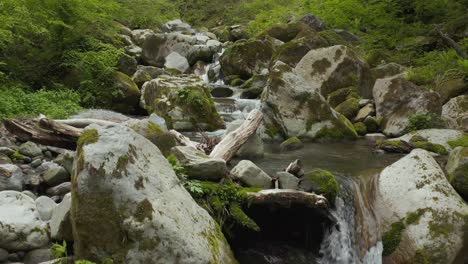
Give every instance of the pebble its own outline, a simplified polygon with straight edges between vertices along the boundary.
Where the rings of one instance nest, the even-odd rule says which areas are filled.
[[[56,186],[48,188],[46,191],[46,194],[50,196],[61,196],[71,191],[71,182],[65,182]]]
[[[42,164],[42,160],[40,159],[36,159],[31,163],[31,167],[35,168],[41,165]]]
[[[11,156],[15,151],[13,149],[6,147],[0,147],[0,153],[5,154],[3,155]]]

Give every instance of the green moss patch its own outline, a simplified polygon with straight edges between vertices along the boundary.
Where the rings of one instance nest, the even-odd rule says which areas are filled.
[[[89,130],[85,130],[80,137],[77,142],[77,145],[80,147],[90,144],[96,143],[99,139],[99,135],[97,130],[95,129],[87,129]]]
[[[311,190],[318,194],[324,195],[329,201],[333,203],[339,191],[339,185],[335,177],[331,172],[321,169],[316,169],[309,172],[304,176],[305,181],[310,181],[311,185]]]
[[[447,143],[453,148],[460,146],[463,147],[468,147],[468,134],[466,133],[464,133],[462,137],[456,140],[450,141]]]
[[[354,124],[354,128],[356,131],[360,136],[364,136],[367,132],[367,128],[365,124],[363,122],[359,122]]]
[[[449,153],[448,152],[444,146],[439,144],[436,144],[425,141],[415,141],[417,142],[412,142],[412,143],[415,148],[419,148],[436,153],[441,155],[445,155]]]
[[[406,227],[403,221],[402,220],[392,224],[389,231],[385,232],[382,238],[383,246],[383,256],[387,256],[393,253],[398,247],[402,239],[402,234]]]
[[[410,153],[413,148],[410,144],[405,141],[401,140],[381,140],[376,142],[376,148],[389,152],[394,153]]]

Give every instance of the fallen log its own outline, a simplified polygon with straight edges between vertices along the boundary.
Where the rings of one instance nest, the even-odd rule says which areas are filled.
[[[173,135],[176,138],[177,142],[183,146],[188,146],[192,147],[196,149],[204,152],[203,149],[199,143],[192,141],[187,137],[175,130],[170,130],[169,133]]]
[[[436,25],[435,28],[435,30],[441,39],[445,42],[447,46],[454,49],[461,58],[467,58],[467,56],[462,47],[448,35],[441,30],[440,25]]]
[[[309,208],[328,208],[329,206],[328,200],[324,196],[311,193],[293,190],[269,189],[271,190],[264,190],[257,192],[251,192],[247,193],[250,199],[249,201],[251,205],[264,205],[275,208],[289,208],[298,205],[303,206]]]
[[[285,170],[285,172],[287,172],[299,178],[300,178],[305,174],[303,169],[302,168],[302,162],[298,159],[288,165],[288,166]]]
[[[217,158],[224,159],[227,163],[233,157],[244,143],[249,139],[252,134],[254,134],[261,123],[263,117],[263,113],[256,109],[251,112],[247,118],[240,127],[226,135],[221,142],[216,145],[212,151],[209,156],[212,158]]]

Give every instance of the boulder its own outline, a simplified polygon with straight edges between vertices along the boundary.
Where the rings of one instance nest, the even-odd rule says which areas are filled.
[[[361,108],[354,119],[355,122],[360,122],[364,121],[367,117],[372,116],[375,114],[375,108],[373,104],[367,104],[367,105]]]
[[[342,115],[333,110],[321,95],[303,78],[292,68],[281,62],[277,62],[272,69],[268,82],[268,85],[262,96],[262,111],[264,114],[264,124],[266,134],[273,138],[279,136],[286,138],[293,137],[313,139],[316,138],[356,138],[357,135],[351,123]]]
[[[443,80],[440,84],[435,87],[435,91],[439,93],[441,97],[441,103],[445,103],[451,99],[460,95],[466,94],[468,91],[468,81],[462,77],[450,78]]]
[[[104,102],[111,108],[109,109],[125,114],[130,114],[136,111],[140,95],[140,92],[137,86],[129,76],[124,73],[120,72],[116,72],[114,76],[114,85],[113,89],[118,93],[108,93],[102,98]]]
[[[280,189],[292,189],[294,190],[298,188],[299,182],[299,178],[289,173],[285,172],[278,172],[276,173],[276,177],[278,180]]]
[[[54,252],[50,249],[45,248],[43,249],[37,249],[30,251],[25,255],[23,260],[24,264],[35,264],[42,263],[48,261],[50,261],[54,259]]]
[[[238,41],[226,50],[220,58],[220,62],[222,70],[225,76],[233,75],[237,75],[246,80],[253,76],[255,74],[260,74],[264,69],[268,69],[271,58],[273,54],[273,46],[269,41],[263,40],[256,40],[253,39],[247,40]]]
[[[162,69],[157,67],[152,66],[148,66],[138,65],[137,70],[132,77],[132,80],[136,83],[138,87],[142,87],[142,86],[145,82],[150,81],[165,73],[166,72]]]
[[[468,202],[468,147],[455,147],[450,154],[449,159],[446,166],[446,169],[449,181],[458,193]]]
[[[37,210],[39,214],[42,221],[49,221],[52,217],[52,213],[57,205],[56,204],[52,199],[46,196],[39,196],[35,201]]]
[[[117,69],[121,72],[122,72],[130,76],[131,76],[136,72],[138,63],[136,59],[133,57],[125,54],[120,57],[117,65]]]
[[[270,189],[272,184],[272,178],[261,169],[252,162],[248,160],[242,160],[231,170],[231,174],[233,178],[238,180],[247,186],[252,187],[260,187],[264,189]]]
[[[350,120],[353,120],[356,116],[360,109],[359,106],[359,100],[355,98],[349,98],[337,106],[335,108],[336,111],[344,116]]]
[[[213,59],[216,53],[217,53],[221,50],[222,46],[223,45],[219,42],[215,41],[210,41],[205,45],[193,45],[190,49],[187,58],[190,65],[193,65],[199,61],[203,61],[204,62],[209,63],[213,62]]]
[[[297,73],[305,79],[309,83],[313,90],[320,92],[323,96],[327,97],[331,93],[339,89],[352,86],[356,87],[360,95],[365,98],[371,98],[373,81],[369,67],[366,62],[355,53],[351,48],[341,45],[329,47],[317,49],[309,51],[296,66]]]
[[[10,156],[14,154],[15,151],[12,149],[8,147],[3,147],[5,146],[1,147],[0,148],[0,154],[7,155],[5,156]],[[2,142],[0,142],[0,145],[2,145]]]
[[[214,97],[229,97],[233,95],[234,91],[228,86],[221,85],[217,85],[217,86],[212,87],[211,91],[211,95]]]
[[[334,202],[339,190],[339,185],[334,175],[330,172],[325,170],[319,169],[314,170],[307,173],[300,179],[299,186],[299,190],[307,192],[312,192],[326,197],[329,202],[334,203]]]
[[[218,181],[225,177],[228,171],[225,160],[211,158],[204,153],[189,146],[176,146],[171,149],[171,154],[175,156],[181,165],[185,168],[187,176],[197,180],[201,180]]]
[[[304,146],[302,142],[299,138],[295,137],[292,137],[284,141],[280,144],[280,150],[283,151],[290,151],[300,149],[304,147]]]
[[[190,66],[187,59],[176,52],[172,52],[165,58],[165,62],[164,66],[168,69],[174,69],[181,73],[185,73],[190,67]]]
[[[348,31],[341,29],[333,29],[333,31],[337,34],[344,40],[348,43],[355,45],[361,44],[363,41],[363,39]]]
[[[299,19],[299,21],[305,24],[315,31],[321,31],[327,29],[327,27],[324,21],[320,18],[312,14],[307,14]]]
[[[373,89],[374,98],[376,106],[377,117],[382,119],[381,127],[384,133],[388,136],[401,136],[409,125],[409,117],[416,114],[420,114],[433,113],[440,116],[441,110],[440,98],[437,93],[414,84],[399,76],[377,80]]]
[[[71,202],[71,193],[64,196],[63,200],[56,206],[52,212],[50,223],[50,234],[52,239],[60,241],[64,240],[67,241],[73,241],[72,228],[70,216]]]
[[[219,227],[206,211],[199,206],[181,184],[171,166],[158,149],[146,139],[129,128],[118,126],[101,127],[92,125],[87,128],[81,137],[77,149],[77,160],[74,165],[71,213],[75,254],[76,258],[97,261],[109,258],[116,264],[131,263],[236,263],[233,255]]]
[[[372,77],[377,80],[377,79],[381,79],[390,77],[401,74],[405,69],[402,65],[395,63],[387,63],[389,64],[380,65],[375,68],[372,68],[371,71]]]
[[[112,111],[100,109],[88,109],[70,117],[70,119],[87,119],[85,118],[94,119],[105,120],[119,123],[122,122],[126,121],[130,119],[128,116]]]
[[[263,141],[258,133],[255,133],[242,145],[238,151],[237,150],[236,156],[240,158],[259,158],[263,157],[264,153],[264,145]],[[236,120],[232,122],[227,126],[226,131],[224,135],[226,135],[240,127],[244,121],[245,120]]]
[[[463,246],[463,239],[467,224],[468,206],[450,185],[438,163],[426,150],[415,149],[408,155],[383,170],[378,179],[378,206],[381,217],[381,228],[383,232],[383,249],[384,263],[417,263],[423,260],[427,263],[452,263]]]
[[[19,149],[18,150],[20,154],[33,158],[34,157],[40,156],[42,155],[42,151],[37,144],[29,141],[20,145]]]
[[[0,191],[11,190],[18,191],[22,191],[25,183],[25,179],[22,171],[18,166],[11,164],[2,164],[4,165],[0,165]]]
[[[45,183],[49,186],[54,186],[70,180],[70,175],[65,168],[55,163],[49,162],[47,162],[42,165],[45,169],[45,170],[42,175],[42,179],[43,178]]]
[[[447,128],[456,129],[461,130],[468,131],[468,95],[463,95],[450,99],[442,108],[442,113],[441,118],[445,121]]]
[[[143,45],[147,37],[155,33],[153,30],[149,29],[138,29],[131,31],[131,36],[134,43],[139,46]]]
[[[367,129],[366,125],[362,122],[358,122],[353,124],[354,128],[356,131],[358,135],[363,136],[367,134]]]
[[[147,82],[143,85],[140,106],[145,109],[150,113],[155,113],[165,119],[169,128],[174,128],[178,130],[193,130],[199,127],[206,130],[215,130],[223,127],[223,122],[216,109],[207,85],[200,77],[193,75],[169,76],[163,75],[151,81]]]
[[[433,144],[437,144],[442,146],[448,151],[452,151],[453,147],[457,141],[462,140],[467,137],[466,134],[461,131],[456,130],[444,129],[424,129],[406,134],[394,140],[403,140],[409,143],[413,137],[417,136],[423,138],[428,142]]]
[[[184,22],[179,19],[177,19],[168,22],[162,25],[161,28],[164,32],[182,32],[195,33],[195,32],[191,27],[190,25]]]
[[[357,88],[350,86],[352,87],[349,87],[341,88],[329,94],[326,98],[330,105],[334,108],[336,107],[347,100],[354,99],[359,99],[359,95],[357,90],[355,89]]]
[[[0,247],[11,252],[30,250],[38,248],[47,247],[49,241],[47,224],[40,219],[40,216],[33,199],[27,195],[14,191],[0,191]]]

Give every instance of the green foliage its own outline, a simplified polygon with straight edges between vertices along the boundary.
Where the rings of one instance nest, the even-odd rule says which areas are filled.
[[[120,11],[118,15],[118,20],[132,28],[154,28],[160,26],[168,21],[179,17],[178,6],[175,1],[165,0],[115,0],[120,6]]]
[[[447,143],[453,148],[455,148],[459,146],[464,147],[468,147],[468,135],[467,133],[463,133],[465,134],[460,138],[456,140],[450,141]]]
[[[180,180],[185,181],[187,178],[187,176],[185,168],[180,165],[178,159],[173,155],[171,155],[167,157],[168,162],[170,163],[174,171]],[[189,183],[187,182],[186,182],[187,184]]]
[[[401,237],[403,232],[406,228],[406,227],[403,220],[396,222],[391,225],[390,230],[384,233],[382,238],[383,246],[383,256],[387,256],[394,252],[398,247],[400,243],[402,238]]]
[[[339,191],[339,185],[335,177],[331,172],[321,169],[316,169],[306,174],[307,179],[311,181],[315,184],[317,188],[313,192],[324,195],[329,201],[333,203]]]
[[[410,132],[424,129],[437,128],[441,128],[445,125],[444,124],[440,117],[437,115],[433,113],[423,113],[425,114],[419,113],[421,114],[415,114],[409,117],[409,124],[407,128],[406,127],[406,132]]]
[[[66,258],[68,257],[67,250],[67,244],[65,240],[61,243],[63,244],[55,243],[54,242],[51,246],[52,256],[54,259]]]

